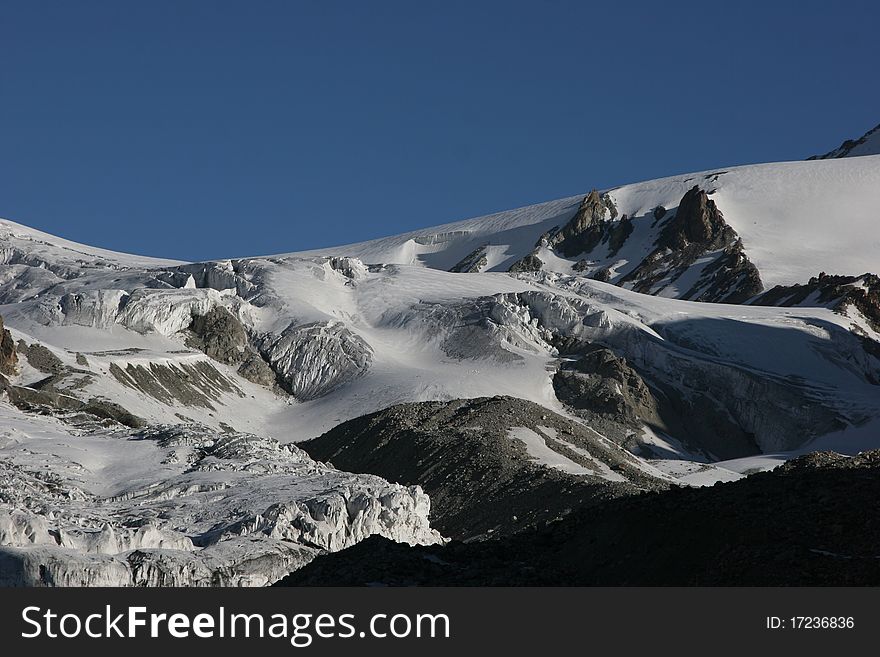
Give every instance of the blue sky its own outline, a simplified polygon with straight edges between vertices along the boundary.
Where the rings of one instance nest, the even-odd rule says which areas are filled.
[[[189,1],[0,1],[0,216],[73,239],[112,249],[191,260],[292,251],[371,238],[633,181],[734,164],[803,158],[830,149],[880,123],[880,87],[878,83],[880,3],[872,2],[471,2]]]

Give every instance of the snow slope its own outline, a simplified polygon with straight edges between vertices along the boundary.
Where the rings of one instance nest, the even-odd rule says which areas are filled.
[[[766,287],[804,282],[821,271],[853,275],[880,271],[880,155],[861,158],[751,165],[712,170],[621,186],[607,191],[621,214],[633,219],[634,231],[615,258],[599,254],[598,261],[624,275],[652,251],[659,231],[652,211],[659,206],[674,210],[685,193],[695,184],[708,191],[728,222],[742,238],[746,254],[757,267]],[[573,197],[361,243],[304,252],[297,255],[340,255],[357,257],[368,263],[416,264],[432,268],[448,270],[474,250],[486,246],[487,263],[482,271],[504,271],[535,248],[541,235],[573,218],[583,194]],[[544,256],[546,270],[569,273],[576,260]]]
[[[859,138],[854,140],[846,140],[837,148],[823,155],[811,157],[810,159],[825,159],[873,155],[880,154],[880,124]]]

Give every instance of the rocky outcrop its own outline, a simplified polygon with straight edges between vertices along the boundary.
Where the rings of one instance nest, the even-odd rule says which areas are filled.
[[[704,190],[695,186],[685,194],[671,219],[666,219],[653,251],[633,269],[615,283],[642,293],[655,294],[672,285],[678,285],[684,274],[699,261],[709,259],[699,272],[695,281],[677,290],[676,298],[698,301],[730,303],[741,303],[760,293],[763,287],[758,270],[746,256],[742,243],[735,231],[726,223],[720,211]]]
[[[785,307],[798,306],[824,306],[844,314],[851,308],[857,310],[867,321],[874,331],[880,332],[880,277],[870,273],[859,276],[830,275],[823,272],[810,279],[806,284],[789,286],[776,286],[751,301],[754,305],[781,306]]]
[[[572,508],[598,503],[607,498],[665,485],[642,470],[626,452],[601,440],[594,432],[531,402],[505,397],[400,405],[344,423],[325,434],[300,445],[315,459],[330,462],[344,470],[376,474],[392,481],[423,486],[432,499],[432,524],[445,535],[463,540],[482,539],[519,532],[570,512]],[[578,475],[537,462],[515,432],[525,429],[564,463],[569,462]]]
[[[477,273],[487,266],[486,246],[480,246],[454,265],[449,271],[455,273]]]
[[[276,373],[272,369],[269,364],[265,362],[261,356],[252,350],[248,350],[243,361],[237,369],[237,373],[245,379],[253,383],[267,387],[272,387],[276,385],[277,381]]]
[[[640,375],[622,358],[609,349],[591,344],[588,352],[575,361],[566,361],[553,376],[553,387],[558,399],[587,421],[588,425],[603,435],[632,451],[639,451],[644,425],[661,426],[662,422],[657,401]]]
[[[646,428],[655,434],[676,441],[694,453],[721,459],[755,454],[760,451],[754,436],[737,421],[737,415],[697,386],[688,386],[687,394],[682,394],[681,384],[665,374],[640,364],[641,373],[624,357],[605,347],[592,343],[584,348],[585,353],[576,360],[563,360],[552,381],[557,398],[598,432],[634,453],[647,458],[666,458],[675,456],[654,445],[644,432]]]
[[[250,382],[270,387],[276,383],[276,375],[269,366],[250,346],[248,333],[240,321],[225,308],[221,306],[216,306],[205,314],[194,316],[188,330],[187,345],[200,350],[216,361],[229,365],[239,365],[237,373]]]
[[[510,272],[533,272],[542,270],[541,251],[548,248],[563,259],[579,258],[571,267],[572,271],[602,282],[608,282],[646,294],[661,294],[682,299],[713,302],[741,303],[761,292],[763,287],[758,271],[746,256],[742,243],[735,231],[728,225],[707,191],[695,186],[684,195],[674,213],[660,206],[640,219],[637,253],[640,260],[630,261],[632,254],[620,256],[636,229],[633,219],[625,214],[619,218],[611,196],[594,190],[583,199],[574,216],[562,227],[552,229],[542,235],[533,253],[517,262],[510,268]],[[646,238],[653,241],[653,247],[646,256],[642,255]],[[710,183],[726,172],[719,172],[705,177]]]
[[[672,220],[667,223],[660,235],[657,246],[675,250],[684,249],[691,245],[697,245],[704,250],[712,250],[723,247],[736,238],[736,233],[724,220],[720,211],[705,191],[695,185],[682,198]]]
[[[815,155],[806,159],[810,160],[831,159],[862,155],[867,155],[880,154],[880,124],[867,132],[861,138],[845,140],[838,148],[822,155]]]
[[[565,257],[573,257],[592,251],[603,239],[607,239],[611,221],[617,217],[617,210],[609,195],[592,190],[582,201],[574,217],[555,234],[544,237],[548,246],[557,250]]]
[[[18,349],[25,357],[31,366],[40,371],[49,374],[56,374],[65,370],[65,366],[59,357],[44,345],[38,343],[28,344],[23,340],[19,340]]]
[[[525,272],[533,272],[540,271],[544,263],[537,255],[535,251],[517,261],[510,266],[508,271],[512,273]]]
[[[14,341],[9,331],[4,326],[2,317],[0,317],[0,374],[7,375],[12,375],[16,374],[18,367],[18,358]]]
[[[216,306],[204,314],[194,316],[189,327],[192,337],[188,340],[188,344],[202,351],[211,358],[225,364],[238,364],[244,359],[248,338],[247,334],[241,323],[227,310],[221,306]]]

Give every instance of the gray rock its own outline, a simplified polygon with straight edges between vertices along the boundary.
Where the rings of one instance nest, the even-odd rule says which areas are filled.
[[[764,289],[758,271],[745,254],[740,238],[725,221],[720,211],[704,190],[695,186],[685,194],[672,218],[668,218],[656,242],[655,249],[632,270],[615,282],[641,293],[654,294],[676,280],[708,253],[717,252],[712,261],[704,266],[697,281],[686,290],[679,292],[678,298],[706,302],[741,303],[760,293]],[[663,216],[655,210],[655,217],[663,217],[669,214],[664,210]]]
[[[548,245],[561,253],[564,257],[574,257],[583,253],[588,253],[604,240],[608,238],[608,231],[611,225],[611,221],[617,217],[617,210],[608,194],[601,194],[596,190],[592,190],[583,200],[575,216],[555,234],[547,238]]]
[[[461,540],[484,539],[514,534],[567,515],[571,509],[596,504],[600,501],[649,489],[663,488],[665,484],[646,475],[626,451],[613,446],[585,427],[531,402],[507,396],[454,401],[404,404],[343,423],[320,437],[299,445],[317,460],[330,462],[342,470],[375,474],[400,483],[418,482],[432,498],[431,522],[442,534]],[[544,438],[547,447],[590,469],[600,462],[621,476],[619,481],[610,481],[599,476],[574,475],[536,463],[529,455],[522,442],[508,435],[511,428],[529,428]],[[517,517],[517,523],[509,523],[512,515]]]
[[[215,306],[207,314],[194,316],[188,330],[193,334],[187,342],[189,345],[199,349],[213,359],[226,364],[238,364],[244,360],[248,336],[242,324],[227,310],[220,306]]]
[[[24,347],[24,354],[29,364],[38,370],[45,373],[54,374],[64,371],[65,367],[63,363],[53,352],[43,345],[38,343],[34,343]],[[20,341],[19,346],[22,346]]]
[[[17,372],[18,358],[16,351],[14,342],[9,331],[4,326],[2,317],[0,317],[0,374],[13,375]]]
[[[533,253],[532,253],[517,261],[510,266],[509,271],[514,273],[519,272],[533,272],[541,270],[544,263]]]
[[[481,245],[452,267],[449,271],[456,273],[477,273],[487,266],[486,247]]]
[[[269,387],[273,386],[276,382],[276,374],[268,364],[264,361],[260,355],[250,350],[248,350],[244,359],[237,371],[239,375],[247,380],[257,384]]]

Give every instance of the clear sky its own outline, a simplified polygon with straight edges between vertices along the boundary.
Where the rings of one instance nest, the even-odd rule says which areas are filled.
[[[832,148],[880,123],[880,3],[875,1],[649,2],[332,1],[84,0],[71,1],[0,0],[0,216],[76,240],[113,249],[189,260],[276,253],[356,241],[649,178],[742,163],[797,159]]]

